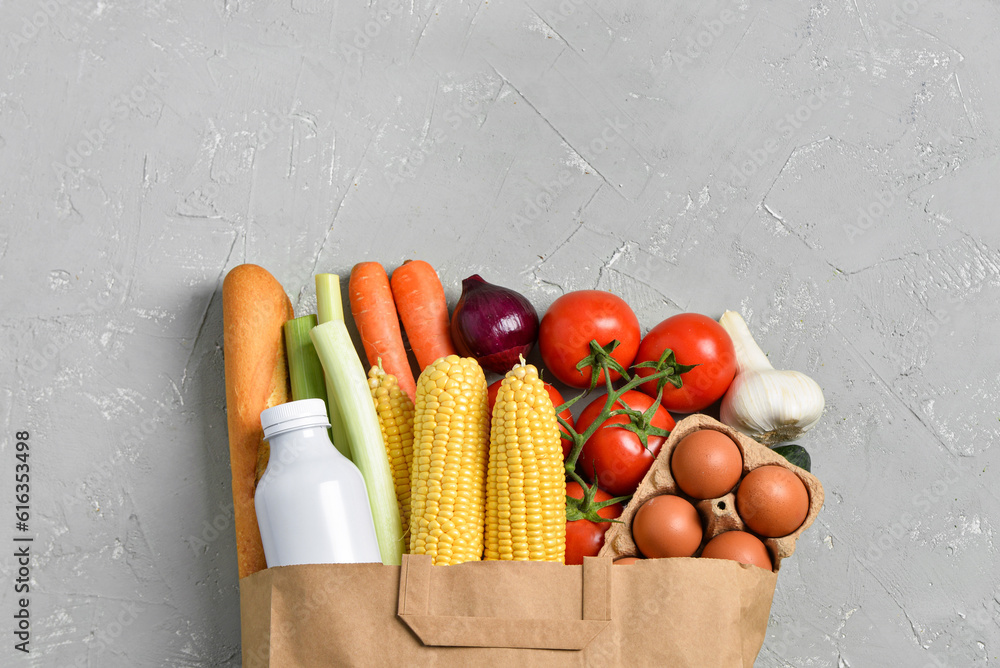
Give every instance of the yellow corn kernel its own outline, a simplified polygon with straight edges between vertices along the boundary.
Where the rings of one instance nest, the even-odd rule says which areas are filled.
[[[565,553],[565,474],[558,423],[551,399],[535,367],[522,362],[510,370],[502,382],[493,408],[487,481],[485,556],[487,560],[523,560],[564,562]]]
[[[482,559],[485,515],[485,480],[489,441],[489,418],[487,408],[487,386],[482,369],[474,359],[450,355],[436,361],[425,369],[417,381],[414,427],[413,463],[411,473],[410,553],[432,555],[434,565],[454,564]]]
[[[414,406],[408,395],[400,388],[397,378],[391,374],[387,374],[380,364],[371,368],[368,374],[368,381],[386,449],[396,493],[397,503],[400,511],[403,535],[407,532],[410,513],[410,480],[413,457],[413,432]]]

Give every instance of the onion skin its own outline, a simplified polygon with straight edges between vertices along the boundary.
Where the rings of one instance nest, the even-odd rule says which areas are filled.
[[[488,283],[478,275],[473,275],[463,280],[463,291],[452,316],[450,325],[452,340],[461,355],[475,358],[484,369],[499,373],[505,373],[517,363],[519,357],[528,353],[538,337],[539,320],[537,312],[531,303],[522,295],[512,290]]]

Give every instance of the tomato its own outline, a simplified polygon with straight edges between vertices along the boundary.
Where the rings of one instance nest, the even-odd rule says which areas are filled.
[[[607,419],[585,443],[575,469],[587,479],[594,481],[595,471],[598,486],[614,496],[632,495],[652,464],[666,437],[651,435],[647,438],[648,450],[644,447],[636,434],[622,428],[606,426],[613,424],[624,424],[630,420],[626,415],[620,415]],[[626,407],[645,413],[655,400],[639,391],[628,391],[612,406],[615,410]],[[577,429],[580,433],[585,432],[602,411],[607,396],[600,396],[586,407],[577,421]],[[650,422],[652,426],[668,431],[672,430],[675,423],[671,415],[661,406],[657,406]]]
[[[627,369],[632,363],[641,338],[638,319],[630,307],[619,297],[605,291],[593,290],[583,290],[567,293],[554,301],[539,324],[539,348],[546,367],[562,382],[572,387],[588,388],[591,381],[591,366],[579,370],[574,367],[592,353],[588,345],[592,339],[605,346],[616,339],[621,343],[610,356]],[[612,380],[617,380],[621,375],[612,370]],[[603,370],[597,383],[604,383]]]
[[[583,556],[597,556],[604,543],[605,533],[610,526],[611,522],[596,522],[585,519],[566,522],[566,541],[565,564],[583,564]],[[619,502],[605,507],[597,511],[598,516],[608,519],[615,519],[621,515],[623,508]],[[583,499],[583,489],[577,482],[571,481],[566,483],[566,494],[577,499]],[[594,501],[601,502],[613,499],[611,495],[598,488],[595,492]]]
[[[664,386],[661,403],[667,410],[686,413],[702,410],[721,398],[729,387],[736,373],[735,349],[730,336],[718,322],[704,315],[695,313],[684,313],[668,318],[649,331],[640,344],[635,362],[657,361],[666,348],[673,350],[677,362],[686,365],[700,365],[681,375],[682,387],[678,389],[668,383]],[[641,390],[652,397],[656,397],[656,383],[651,381],[641,385]],[[649,368],[639,368],[636,373],[644,377],[652,374],[653,370]]]
[[[498,392],[503,379],[501,378],[488,386],[488,409],[491,416]],[[555,408],[566,402],[559,391],[549,383],[544,383]],[[569,453],[572,445],[572,440],[564,427],[560,424],[560,430],[563,435],[561,440],[564,460]],[[574,418],[569,408],[558,415],[562,417],[572,426],[574,425]]]

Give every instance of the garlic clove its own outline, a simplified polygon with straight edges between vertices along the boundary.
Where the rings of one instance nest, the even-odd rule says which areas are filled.
[[[734,345],[737,367],[737,375],[747,371],[757,370],[761,371],[774,369],[767,357],[755,342],[744,319],[738,312],[727,310],[719,320],[720,324],[730,335]]]
[[[752,337],[742,317],[737,312],[727,311],[720,322],[733,339],[737,354],[737,375],[723,399],[720,414],[721,421],[769,446],[796,438],[816,425],[825,409],[825,400],[821,388],[812,378],[798,371],[775,370]]]
[[[813,379],[797,371],[752,371],[738,375],[723,399],[720,414],[722,422],[770,446],[784,441],[793,440],[816,425],[825,407],[825,400],[821,389]]]

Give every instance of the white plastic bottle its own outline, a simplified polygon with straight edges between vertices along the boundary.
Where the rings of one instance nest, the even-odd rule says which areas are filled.
[[[357,467],[334,447],[328,436],[329,423],[325,403],[322,399],[308,399],[286,403],[264,410],[260,416],[265,438],[270,444],[270,460],[255,492],[255,505],[267,566],[272,567],[299,564],[381,562],[376,535],[363,477]]]

